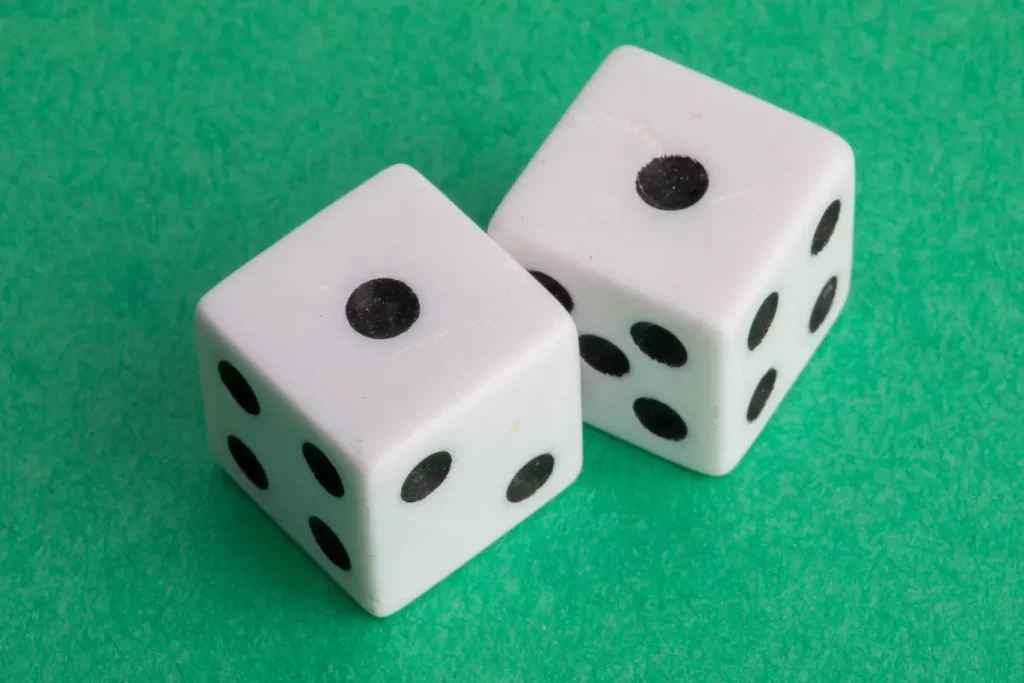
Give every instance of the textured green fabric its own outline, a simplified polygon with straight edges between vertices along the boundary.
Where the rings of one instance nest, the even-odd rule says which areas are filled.
[[[1018,0],[895,2],[637,2],[310,0],[159,2],[153,0],[0,0],[0,680],[441,681],[643,680],[654,681],[1024,681],[1024,10]],[[191,318],[195,300],[223,276],[387,163],[406,161],[417,167],[482,225],[600,59],[621,42],[639,44],[828,126],[852,142],[859,167],[854,292],[838,323],[740,468],[722,480],[697,476],[588,429],[584,470],[576,485],[405,611],[381,621],[360,612],[214,465],[205,448]]]

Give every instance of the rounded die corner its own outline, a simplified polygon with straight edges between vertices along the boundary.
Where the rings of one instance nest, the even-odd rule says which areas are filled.
[[[694,470],[707,477],[714,479],[722,479],[728,477],[736,471],[745,458],[745,453],[738,457],[729,459],[719,458],[711,462],[700,470]]]
[[[648,58],[656,55],[649,50],[642,47],[638,44],[634,42],[624,42],[618,44],[608,51],[602,61],[602,64],[612,62],[633,60],[643,58]]]
[[[406,161],[397,161],[383,167],[377,174],[370,179],[377,178],[390,179],[392,178],[407,182],[411,181],[423,184],[424,183],[433,187],[433,183],[425,176],[426,175],[410,162]]]

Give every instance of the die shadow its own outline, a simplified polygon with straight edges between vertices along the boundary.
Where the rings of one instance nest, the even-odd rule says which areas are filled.
[[[252,601],[243,596],[265,596],[276,592],[277,597],[266,597],[265,601],[281,601],[287,603],[289,610],[300,610],[307,614],[319,615],[332,622],[375,623],[380,621],[366,612],[328,577],[306,554],[301,547],[240,489],[236,483],[211,460],[207,479],[208,485],[205,511],[215,522],[206,521],[206,530],[214,523],[217,531],[192,540],[198,566],[211,573],[230,576],[233,589],[231,595],[246,603],[238,606],[240,613],[251,608]]]

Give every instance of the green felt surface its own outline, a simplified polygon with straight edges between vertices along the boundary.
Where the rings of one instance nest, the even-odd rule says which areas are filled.
[[[893,2],[635,3],[263,0],[259,2],[120,0],[1,0],[0,13],[0,680],[485,681],[600,680],[699,681],[1021,681],[1024,675],[1024,26],[1020,0]],[[741,466],[723,480],[697,476],[587,429],[584,471],[575,486],[406,610],[384,621],[364,615],[218,470],[205,450],[191,319],[194,302],[208,287],[294,226],[390,162],[414,164],[482,225],[600,59],[620,43],[637,43],[828,126],[850,140],[859,162],[854,290],[838,323]]]

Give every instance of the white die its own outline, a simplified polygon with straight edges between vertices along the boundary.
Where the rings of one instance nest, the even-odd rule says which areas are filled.
[[[634,47],[619,47],[604,61],[538,151],[494,214],[488,233],[541,280],[574,315],[581,337],[584,420],[595,426],[669,460],[710,475],[725,475],[739,463],[832,325],[848,296],[853,245],[854,157],[849,145],[837,135],[793,114],[670,61]]]
[[[370,613],[384,617],[414,600],[562,491],[578,476],[583,458],[577,333],[571,317],[520,266],[415,170],[401,165],[384,170],[304,223],[214,287],[198,303],[196,323],[199,361],[210,447],[222,467],[339,585]]]

